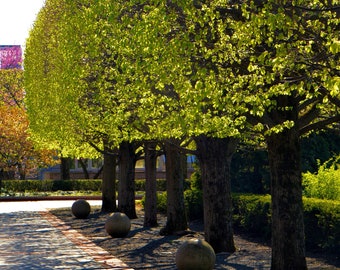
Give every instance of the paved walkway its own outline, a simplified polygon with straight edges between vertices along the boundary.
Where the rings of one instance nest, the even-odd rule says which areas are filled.
[[[43,269],[100,269],[133,270],[103,249],[97,246],[87,238],[71,228],[58,218],[48,212],[48,208],[71,207],[74,201],[37,201],[35,202],[0,202],[0,269],[6,270]],[[100,205],[102,201],[89,201],[90,205]]]

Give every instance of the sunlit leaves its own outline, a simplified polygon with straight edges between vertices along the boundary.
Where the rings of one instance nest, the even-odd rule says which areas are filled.
[[[27,65],[28,104],[33,113],[33,125],[44,140],[77,146],[76,142],[85,138],[99,139],[103,134],[116,144],[123,140],[133,141],[142,139],[193,136],[204,134],[221,137],[226,136],[240,136],[246,126],[245,119],[255,124],[255,132],[271,129],[276,132],[292,127],[292,119],[286,119],[271,119],[268,115],[276,111],[289,113],[293,109],[293,104],[280,104],[280,97],[294,97],[301,106],[315,100],[325,100],[327,96],[318,91],[318,87],[325,87],[331,96],[338,97],[339,92],[338,19],[334,13],[323,2],[302,0],[283,4],[270,0],[262,2],[254,1],[210,1],[206,4],[187,1],[112,1],[108,0],[96,1],[47,0],[47,9],[40,14],[28,42]],[[52,12],[54,20],[46,16]],[[311,109],[306,105],[304,110]],[[46,131],[49,125],[51,132]]]

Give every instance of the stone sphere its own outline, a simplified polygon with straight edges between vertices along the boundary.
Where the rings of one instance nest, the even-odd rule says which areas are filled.
[[[210,244],[204,240],[198,239],[192,239],[183,243],[179,248],[176,253],[176,265],[179,270],[212,270],[215,264],[216,256],[214,251]]]
[[[129,232],[131,227],[131,223],[129,218],[126,214],[118,212],[115,212],[110,215],[107,219],[105,225],[105,229],[108,234],[112,237],[117,238],[119,238],[127,236]]]
[[[88,217],[90,213],[91,209],[90,205],[86,200],[82,199],[77,199],[73,204],[71,209],[73,214],[76,218],[84,219]]]

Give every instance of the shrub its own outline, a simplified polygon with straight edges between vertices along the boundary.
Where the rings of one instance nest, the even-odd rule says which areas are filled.
[[[165,192],[160,192],[162,193],[157,193],[157,209],[160,213],[164,213],[164,215],[167,211],[167,193]]]
[[[195,170],[192,174],[190,178],[190,188],[193,189],[202,190],[202,184],[201,175],[199,170]]]
[[[317,248],[329,251],[340,250],[340,202],[338,201],[304,198],[304,217],[306,244],[307,248],[311,250]],[[271,236],[271,199],[270,195],[238,194],[233,193],[233,222],[235,227],[262,238],[269,240]],[[201,218],[203,217],[203,210],[202,191],[195,189],[185,191],[185,200],[188,216],[190,220]],[[158,195],[157,207],[159,212],[166,213],[167,201],[167,194],[164,192]]]
[[[135,190],[138,191],[145,191],[145,179],[139,179],[135,180]],[[157,179],[157,190],[160,191],[166,191],[166,180],[164,179]]]
[[[317,248],[329,251],[340,250],[340,202],[338,201],[304,198],[304,215],[305,231],[306,245],[309,250]],[[234,226],[238,227],[247,231],[247,232],[254,233],[258,236],[270,239],[271,231],[270,206],[270,195],[233,194],[234,218]]]
[[[203,203],[202,182],[200,170],[196,168],[194,172],[193,172],[191,176],[188,185],[187,183],[188,188],[185,189],[184,195],[186,210],[189,220],[200,219],[202,219],[204,215],[203,210]]]
[[[338,201],[324,200],[312,198],[304,198],[304,220],[305,224],[306,246],[312,249],[319,248],[326,250],[340,250],[340,202]]]
[[[161,192],[157,193],[157,210],[159,213],[166,214],[167,210],[167,193],[165,192]],[[141,200],[141,203],[144,209],[145,206],[145,195],[144,195]]]
[[[198,189],[189,189],[184,192],[185,204],[187,213],[189,220],[199,219],[203,218],[203,198],[202,191]]]
[[[196,190],[186,190],[184,194],[185,203],[186,209],[186,211],[190,220],[203,218],[203,208],[202,191]],[[158,193],[157,194],[157,208],[158,212],[165,214],[166,214],[167,210],[167,193],[165,192],[160,192]],[[141,201],[143,208],[145,205],[145,197],[144,195]]]
[[[135,180],[135,190],[138,191],[145,191],[145,179],[139,179]],[[157,191],[166,191],[166,180],[164,179],[157,179]],[[184,183],[185,190],[186,189],[190,186],[191,181],[187,179],[186,179]]]
[[[79,180],[2,180],[2,187],[9,193],[38,192],[59,191],[78,191],[82,190],[95,191],[101,191],[101,180],[95,179],[83,179]]]
[[[271,232],[271,212],[270,205],[271,199],[269,195],[263,195],[241,194],[233,194],[233,200],[234,214],[233,221],[235,226],[242,229],[270,240]]]
[[[337,164],[340,160],[340,156],[334,160],[330,160],[325,163],[319,167],[317,174],[313,174],[309,172],[303,174],[303,178],[304,196],[312,198],[326,199],[331,200],[340,200],[340,169]]]

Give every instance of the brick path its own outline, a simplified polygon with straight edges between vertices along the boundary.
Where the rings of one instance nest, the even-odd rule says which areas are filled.
[[[50,213],[46,208],[50,204],[47,202],[16,202],[8,203],[0,202],[0,269],[6,270],[15,269],[70,269],[74,270],[79,269],[100,269],[133,270],[121,261],[113,256],[103,249],[97,246],[92,242],[81,234],[69,227],[62,221]],[[53,202],[53,207],[64,206],[73,202],[61,202],[57,203]]]

